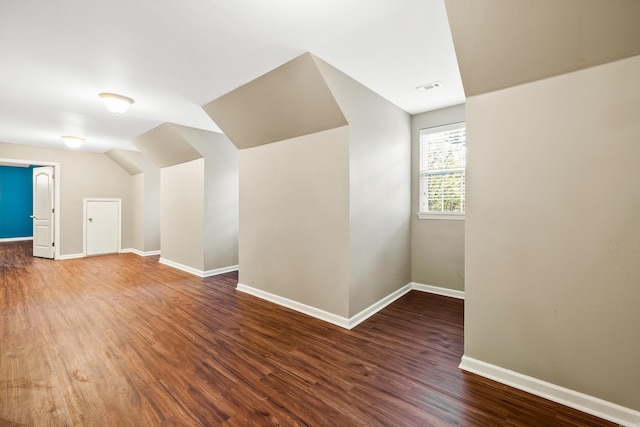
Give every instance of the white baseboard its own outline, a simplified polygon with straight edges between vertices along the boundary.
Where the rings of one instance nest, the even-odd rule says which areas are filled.
[[[142,257],[159,255],[161,254],[161,250],[152,251],[148,251],[144,252],[134,248],[126,248],[128,249],[124,249],[120,250],[120,253],[133,253],[139,256],[144,256]]]
[[[267,292],[239,283],[238,283],[236,288],[237,290],[260,298],[277,304],[302,313],[344,328],[349,329],[349,319],[296,301]]]
[[[29,241],[33,240],[33,237],[16,237],[12,238],[0,238],[0,243],[8,242],[25,241]]]
[[[201,270],[172,261],[161,257],[159,260],[159,262],[165,265],[178,269],[203,278],[226,273],[238,270],[238,265],[224,267],[212,270],[205,271]]]
[[[410,291],[412,286],[408,284],[382,299],[355,315],[349,318],[341,316],[277,295],[239,283],[238,284],[236,290],[241,291],[299,312],[333,324],[346,329],[351,329],[358,325]]]
[[[75,254],[71,254],[61,255],[56,258],[58,260],[68,260],[73,259],[84,258],[85,257],[84,253],[79,253]]]
[[[393,292],[352,317],[348,318],[341,316],[274,294],[239,283],[236,289],[243,292],[247,293],[294,310],[347,329],[351,329],[363,322],[412,290],[415,290],[464,299],[464,292],[427,285],[418,284],[412,282]]]
[[[209,277],[217,275],[224,274],[229,272],[238,271],[239,266],[238,265],[234,265],[232,266],[224,267],[216,269],[205,271],[203,273],[202,277]]]
[[[465,296],[464,291],[455,290],[447,288],[440,287],[413,282],[409,285],[411,285],[411,289],[434,294],[451,297],[464,300]]]
[[[459,367],[464,370],[496,381],[555,402],[627,427],[640,427],[640,412],[588,395],[510,370],[469,357],[463,356]]]
[[[363,322],[387,306],[403,296],[412,290],[412,284],[410,283],[397,290],[355,315],[348,319],[348,329],[351,329]]]

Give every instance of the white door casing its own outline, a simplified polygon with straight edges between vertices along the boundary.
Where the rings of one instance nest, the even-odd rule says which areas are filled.
[[[33,213],[31,217],[33,221],[33,256],[52,259],[54,258],[54,171],[53,166],[46,166],[33,168]]]
[[[88,256],[115,253],[121,252],[121,199],[91,199],[83,198],[84,210],[84,255]]]
[[[60,204],[60,187],[61,167],[60,163],[41,160],[18,159],[4,158],[0,158],[0,163],[7,166],[39,165],[40,166],[51,166],[54,171],[54,196],[53,196],[55,208],[54,222],[54,240],[55,244],[54,251],[54,259],[60,259],[60,250],[62,239],[60,233],[60,221],[61,217]]]

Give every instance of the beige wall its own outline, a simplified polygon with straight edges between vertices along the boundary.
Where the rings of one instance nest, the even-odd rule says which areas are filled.
[[[184,138],[204,157],[205,163],[204,203],[205,219],[203,231],[204,237],[204,271],[230,267],[238,265],[239,194],[239,169],[238,150],[228,138],[223,134],[178,126],[179,131]]]
[[[240,261],[239,282],[243,284],[342,316],[349,316],[349,289],[349,166],[348,162],[349,140],[348,126],[247,149],[240,150]]]
[[[18,144],[0,143],[0,157],[4,158],[30,160],[60,163],[61,174],[60,189],[60,255],[82,254],[83,250],[83,198],[122,198],[122,229],[121,244],[123,249],[132,247],[134,242],[133,231],[132,206],[132,182],[130,174],[119,166],[104,154],[37,147]]]
[[[146,172],[134,175],[132,177],[133,211],[132,216],[133,220],[134,240],[133,248],[143,252],[152,252],[160,250],[161,246],[160,229],[161,229],[160,218],[161,207],[160,200],[160,169],[156,167],[155,170],[150,170]]]
[[[145,244],[145,207],[145,173],[139,173],[131,177],[132,183],[132,219],[133,239],[132,248],[144,252]]]
[[[240,149],[240,283],[244,285],[320,309],[342,317],[351,317],[407,284],[410,276],[410,115],[315,56],[305,54],[204,107]],[[301,90],[289,87],[294,79]],[[256,99],[255,87],[263,94]]]
[[[134,236],[133,248],[143,252],[159,251],[160,247],[160,169],[150,159],[140,152],[118,149],[113,149],[105,153],[107,156],[132,175],[133,209],[132,213]]]
[[[200,271],[204,271],[204,200],[205,170],[204,159],[199,159],[173,166],[161,168],[161,255],[162,259],[174,262]]]
[[[412,152],[411,181],[411,281],[422,284],[447,288],[455,290],[464,291],[464,230],[465,220],[430,219],[422,220],[418,218],[416,214],[419,210],[419,133],[421,129],[465,121],[465,106],[463,104],[412,116],[411,124],[411,147]]]
[[[411,183],[410,116],[404,111],[320,59],[315,59],[340,107],[349,122],[349,179],[343,185],[349,185],[349,262],[350,274],[349,297],[349,317],[357,314],[410,282],[410,187]]]
[[[156,167],[145,169],[144,176],[144,246],[141,250],[145,252],[157,251],[161,249],[161,176],[160,169]]]
[[[238,151],[227,137],[222,134],[166,123],[135,139],[134,144],[156,164],[155,168],[145,169],[145,216],[150,217],[151,213],[160,212],[146,223],[145,250],[152,251],[162,246],[162,258],[191,268],[202,274],[218,269],[232,267],[238,265]],[[199,226],[199,237],[194,243],[195,247],[184,252],[185,237],[179,237],[184,226],[180,219],[182,214],[170,203],[172,191],[178,191],[180,177],[179,172],[194,171],[190,167],[169,169],[184,164],[203,165],[202,182],[195,186],[203,191],[187,191],[178,197],[193,209],[201,209],[202,221],[188,225],[191,235],[198,234],[191,228]],[[162,236],[151,231],[161,227]],[[158,166],[162,168],[162,185],[160,181]],[[165,221],[163,217],[166,213],[170,216]],[[157,195],[162,193],[163,203]],[[199,255],[195,256],[195,251],[202,251]],[[164,188],[166,181],[170,188]],[[188,179],[196,179],[194,174]],[[194,163],[196,158],[202,162]],[[198,196],[203,200],[195,200]]]
[[[467,99],[468,164],[467,174],[465,355],[471,357],[640,411],[640,338],[640,191],[640,122],[638,114],[640,107],[640,55],[628,59]]]

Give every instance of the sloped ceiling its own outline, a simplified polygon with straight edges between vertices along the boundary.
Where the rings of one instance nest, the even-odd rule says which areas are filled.
[[[220,153],[220,144],[226,145],[235,150],[235,148],[228,138],[222,133],[207,131],[195,128],[172,124],[172,125],[189,144],[203,157],[208,161],[211,160]]]
[[[129,150],[113,149],[105,153],[108,157],[121,167],[127,171],[131,175],[135,175],[144,172],[139,166],[127,153],[135,153],[141,156],[141,153],[137,152],[133,152]]]
[[[133,140],[133,143],[142,153],[125,150],[113,149],[106,153],[111,158],[127,170],[132,167],[146,171],[144,162],[138,162],[139,158],[133,155],[147,156],[156,167],[162,168],[180,164],[201,158],[206,158],[217,153],[214,145],[221,143],[233,147],[229,140],[224,134],[180,125],[172,123],[166,123],[147,132]]]
[[[145,172],[149,172],[154,169],[159,168],[140,152],[120,149],[113,149],[105,153],[108,157],[124,169],[131,175],[134,175]]]
[[[202,155],[192,147],[179,131],[177,126],[169,123],[165,123],[139,136],[132,141],[135,146],[146,156],[152,160],[157,166],[162,168],[175,165],[202,158]]]
[[[466,97],[493,91],[606,63],[640,54],[640,1],[636,0],[445,0],[451,31]]]
[[[313,52],[346,74],[408,112],[415,113],[462,103],[464,98],[443,0],[391,0],[375,2],[368,0],[336,0],[316,1],[266,0],[102,1],[66,0],[62,2],[30,0],[0,0],[0,141],[48,147],[66,148],[60,135],[75,135],[87,138],[81,149],[103,153],[113,148],[136,150],[130,140],[167,122],[209,131],[220,131],[217,125],[200,107],[307,51]],[[98,96],[99,92],[116,92],[136,100],[127,114],[116,116],[105,109]],[[438,91],[420,92],[414,88],[435,80],[443,82]]]
[[[247,148],[318,132],[346,125],[347,122],[311,54],[305,53],[260,77],[205,105],[204,109],[238,148]]]

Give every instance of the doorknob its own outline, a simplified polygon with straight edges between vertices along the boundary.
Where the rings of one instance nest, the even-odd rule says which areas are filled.
[[[88,220],[90,222],[94,221],[93,220],[92,217],[89,217]]]
[[[37,219],[34,215],[30,215],[30,218],[33,219]]]

